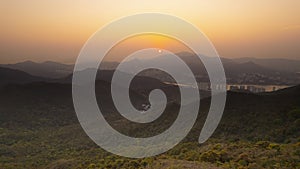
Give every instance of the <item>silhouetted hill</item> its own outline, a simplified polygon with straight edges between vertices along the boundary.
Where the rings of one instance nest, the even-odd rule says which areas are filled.
[[[63,64],[55,62],[49,61],[38,63],[30,61],[24,61],[26,62],[22,62],[14,64],[4,64],[0,65],[0,67],[4,67],[14,69],[23,71],[35,76],[38,76],[48,78],[61,78],[66,76],[73,72],[73,67],[75,66],[71,65]]]
[[[249,62],[242,63],[230,62],[225,62],[223,63],[224,69],[226,73],[226,76],[233,77],[240,76],[238,75],[245,74],[250,74],[248,73],[255,74],[263,74],[268,75],[273,74],[275,73],[271,70],[258,65],[253,62],[249,61]]]
[[[300,60],[294,60],[278,58],[251,58],[247,57],[249,58],[242,58],[232,59],[236,62],[239,63],[252,62],[256,64],[267,68],[272,70],[279,71],[294,72],[300,72]]]
[[[74,64],[65,64],[51,61],[47,61],[40,63],[35,62],[31,61],[24,61],[26,62],[22,62],[13,64],[0,64],[0,67],[2,67],[14,69],[18,70],[23,71],[32,75],[37,76],[48,78],[57,79],[65,78],[66,77],[73,73]],[[117,62],[106,62],[102,63],[101,68],[107,70],[115,69],[118,64]]]
[[[48,81],[48,79],[36,76],[31,75],[22,71],[12,69],[8,68],[4,68],[0,67],[0,86],[4,86],[3,85],[16,83],[17,84],[22,84],[34,82],[41,81]]]

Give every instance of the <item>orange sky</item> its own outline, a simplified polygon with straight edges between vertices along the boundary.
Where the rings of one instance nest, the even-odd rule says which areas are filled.
[[[171,38],[170,37],[156,34],[152,34],[148,33],[150,34],[137,35],[127,38],[122,41],[118,43],[108,52],[104,58],[104,61],[119,61],[124,59],[128,56],[136,51],[148,48],[157,48],[157,51],[164,49],[173,53],[178,53],[184,51],[195,54],[194,53],[194,52],[183,43],[182,42],[175,39]],[[149,59],[149,55],[148,57],[143,56],[144,59]],[[152,58],[157,56],[151,56]]]
[[[14,0],[2,0],[0,3],[0,21],[1,25],[0,30],[0,63],[11,63],[28,60],[38,61],[39,62],[49,60],[70,63],[74,62],[82,46],[89,37],[102,26],[118,18],[128,15],[145,12],[160,12],[178,16],[194,24],[208,36],[215,46],[221,56],[230,58],[243,57],[278,57],[285,58],[300,59],[300,15],[299,11],[300,5],[300,0],[251,0],[213,0],[209,1],[205,0],[167,0],[163,1],[159,0],[153,0],[149,1],[143,0],[92,0],[88,1],[80,0],[53,0],[49,1],[31,0],[22,1]]]

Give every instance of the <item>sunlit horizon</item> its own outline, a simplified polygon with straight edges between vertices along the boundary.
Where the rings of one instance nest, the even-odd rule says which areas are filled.
[[[27,1],[5,0],[0,2],[0,9],[2,14],[0,17],[1,22],[0,39],[0,63],[13,63],[31,60],[36,62],[51,61],[66,63],[74,63],[82,46],[93,33],[103,26],[118,18],[139,13],[148,12],[155,12],[164,13],[180,17],[195,25],[206,34],[215,46],[218,52],[221,57],[230,58],[252,57],[255,58],[275,58],[300,59],[300,18],[299,11],[300,1],[295,0],[281,1],[274,2],[270,0],[262,1],[257,0],[253,1],[239,0],[241,1],[198,1],[194,0],[186,1],[140,1],[134,0],[129,3],[124,1],[62,1],[43,1],[31,0]],[[156,40],[156,46],[164,41]]]

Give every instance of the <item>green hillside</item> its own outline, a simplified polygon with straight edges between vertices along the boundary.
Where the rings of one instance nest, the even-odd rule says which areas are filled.
[[[213,137],[200,146],[197,141],[209,104],[209,98],[202,100],[199,116],[193,129],[185,140],[173,149],[161,155],[155,157],[142,159],[131,159],[119,157],[106,152],[91,141],[81,128],[78,122],[72,105],[71,86],[67,84],[36,83],[25,85],[10,85],[0,89],[0,168],[6,169],[41,168],[57,169],[72,168],[152,168],[158,169],[207,168],[300,168],[300,86],[290,88],[272,93],[255,94],[235,93],[229,92],[223,118]],[[144,126],[133,124],[121,118],[117,113],[105,113],[106,118],[110,120],[114,127],[129,135],[149,136],[160,132],[172,124],[179,106],[176,102],[170,102],[163,116],[154,123]],[[114,110],[109,99],[102,100],[99,98],[109,98],[109,83],[101,81],[96,84],[99,105],[107,105],[102,108],[106,112]],[[145,96],[135,91],[131,91],[132,100],[146,100]],[[137,107],[141,103],[135,102]]]

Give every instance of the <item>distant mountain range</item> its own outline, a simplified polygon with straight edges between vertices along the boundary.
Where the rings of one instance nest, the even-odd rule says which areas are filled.
[[[221,58],[227,78],[227,83],[250,84],[295,85],[300,84],[300,60],[278,59],[268,59],[246,58],[231,59]],[[20,83],[20,84],[38,81],[71,82],[74,65],[63,64],[49,61],[40,63],[29,61],[12,64],[0,64],[0,85],[11,83]],[[209,81],[207,75],[205,67],[199,59],[191,54],[189,53],[183,52],[178,54],[181,59],[185,61],[196,76],[198,81]],[[138,65],[161,62],[172,67],[173,62],[170,59],[168,55],[146,60],[140,59],[128,60],[126,64],[132,66],[138,66]],[[168,82],[171,80],[166,75],[154,70],[150,70],[139,74],[142,76],[146,76]],[[100,68],[103,70],[113,70],[118,66],[118,62],[102,62]],[[173,67],[178,71],[180,71],[177,67]]]
[[[272,70],[282,71],[291,72],[300,72],[300,60],[281,59],[277,59],[275,58],[271,59],[265,58],[239,58],[237,59],[233,59],[235,62],[240,63],[251,62],[260,66],[265,67]]]
[[[270,64],[263,62],[261,63],[259,59],[257,59],[241,61],[241,59],[233,59],[221,58],[227,79],[227,83],[236,84],[243,84],[278,85],[293,85],[300,84],[300,77],[299,73],[297,73],[300,66],[300,61],[294,60],[289,69],[284,69],[284,64],[285,65],[293,61],[289,60],[283,59],[270,59]],[[207,73],[205,67],[198,57],[194,56],[189,53],[183,52],[178,54],[177,54],[189,67],[196,77],[198,81],[203,82],[209,82],[208,74]],[[176,72],[180,73],[181,69],[175,66],[175,62],[170,55],[164,55],[151,59],[146,60],[142,59],[133,59],[125,63],[132,67],[136,67],[144,65],[155,65],[159,63],[162,63]],[[159,79],[167,82],[170,80],[164,75],[153,70],[151,71],[147,71],[141,74],[141,75]],[[201,56],[208,60],[213,60],[208,57]],[[283,67],[276,66],[282,64]]]
[[[2,67],[14,69],[23,71],[30,74],[34,76],[38,76],[46,78],[62,78],[70,74],[73,70],[74,65],[69,65],[55,62],[49,61],[38,63],[30,61],[24,61],[26,62],[22,62],[14,64],[1,64],[0,67]]]

